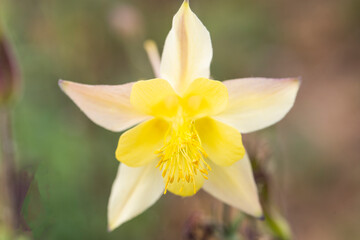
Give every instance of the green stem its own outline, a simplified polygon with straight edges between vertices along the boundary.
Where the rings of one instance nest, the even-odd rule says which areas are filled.
[[[238,228],[241,223],[243,219],[243,215],[242,214],[237,218],[234,220],[232,220],[231,213],[232,207],[226,204],[223,204],[223,236],[225,240],[239,240],[241,239],[238,233]]]
[[[263,208],[266,227],[271,231],[272,236],[279,240],[291,240],[291,230],[289,225],[282,215],[279,212],[272,203],[271,195],[270,178],[267,173],[259,163],[257,159],[253,159],[255,160],[251,162],[257,179],[257,183],[261,186],[260,197]]]

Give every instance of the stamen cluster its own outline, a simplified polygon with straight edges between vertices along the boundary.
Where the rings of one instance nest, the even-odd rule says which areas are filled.
[[[182,192],[185,184],[188,183],[193,183],[194,193],[196,192],[196,186],[195,175],[200,174],[206,179],[208,179],[207,175],[211,168],[206,162],[204,158],[207,158],[207,155],[203,148],[193,120],[187,120],[181,116],[174,121],[171,128],[169,129],[164,141],[164,146],[159,150],[157,152],[160,159],[157,166],[162,172],[162,175],[166,182],[164,194],[166,194],[169,184],[176,182],[181,183],[181,185],[179,192]]]

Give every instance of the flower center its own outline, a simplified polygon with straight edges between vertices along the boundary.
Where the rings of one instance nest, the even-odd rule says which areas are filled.
[[[182,192],[185,184],[192,182],[195,194],[196,190],[195,175],[200,174],[207,180],[208,169],[210,172],[211,168],[203,158],[207,158],[207,154],[202,147],[200,139],[194,125],[194,120],[187,120],[182,117],[177,117],[173,123],[166,136],[164,146],[159,150],[157,152],[160,159],[157,166],[162,172],[162,175],[166,182],[164,194],[166,194],[169,185],[175,181],[178,181],[180,187],[179,192]]]

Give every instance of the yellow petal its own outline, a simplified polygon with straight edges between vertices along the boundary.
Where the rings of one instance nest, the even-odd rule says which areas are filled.
[[[171,86],[166,80],[160,79],[151,79],[153,80],[140,81],[136,82],[133,86],[131,94],[131,103],[134,107],[134,108],[143,113],[157,117],[170,117],[174,116],[177,112],[178,105],[179,101],[178,97]]]
[[[132,219],[153,205],[161,196],[164,190],[164,184],[161,175],[156,168],[154,164],[149,164],[142,167],[133,168],[129,167],[124,164],[121,164],[118,171],[117,175],[112,187],[108,205],[108,228],[110,232],[122,224]]]
[[[206,181],[199,171],[195,176],[194,178],[194,182],[185,182],[185,183],[176,181],[178,176],[177,174],[175,177],[175,178],[174,182],[169,184],[167,190],[173,193],[174,194],[184,197],[191,196],[195,194],[204,184],[205,180]]]
[[[221,166],[229,166],[243,158],[245,153],[245,150],[242,143],[242,138],[240,133],[236,129],[229,126],[225,124],[210,118],[202,118],[195,122],[198,133],[201,140],[202,145],[205,151],[208,155],[210,160],[217,164]]]
[[[204,78],[199,78],[194,81],[191,84],[184,94],[182,98],[182,103],[185,113],[190,117],[202,118],[201,117],[214,115],[222,111],[226,108],[228,101],[228,94],[226,86],[219,81],[211,80]]]
[[[225,111],[214,117],[216,119],[232,126],[239,130],[242,133],[246,133],[258,130],[269,126],[277,122],[283,118],[293,106],[300,84],[300,80],[292,78],[280,79],[252,78],[245,78],[243,79],[230,80],[222,82],[228,87],[229,97],[229,104]]]
[[[167,122],[163,120],[154,118],[156,119],[149,120],[127,131],[120,137],[116,151],[116,158],[121,162],[131,167],[135,167],[142,166],[156,159],[157,158],[156,151],[162,147],[165,135],[167,131],[169,126]]]
[[[210,65],[212,57],[212,46],[209,32],[197,17],[191,10],[187,1],[184,1],[184,3],[176,14],[173,19],[172,27],[166,39],[161,61],[160,76],[164,79],[168,80],[174,87],[177,93],[182,94],[190,84],[194,80],[201,77],[209,78],[210,74]]]
[[[133,107],[130,102],[130,95],[133,83],[112,86],[106,85],[89,85],[60,80],[59,84],[61,88],[90,119],[97,124],[109,130],[118,132],[126,129],[149,118],[147,116],[137,111]]]
[[[210,162],[212,169],[209,173],[209,179],[205,181],[204,190],[220,200],[251,215],[258,217],[262,217],[262,211],[252,171],[250,162],[248,156],[245,154],[244,158],[231,166],[225,167],[221,167]]]

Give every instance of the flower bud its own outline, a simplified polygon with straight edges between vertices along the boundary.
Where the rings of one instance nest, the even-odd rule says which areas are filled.
[[[16,93],[19,86],[19,77],[18,70],[10,45],[0,28],[0,105],[6,104],[13,98]]]

